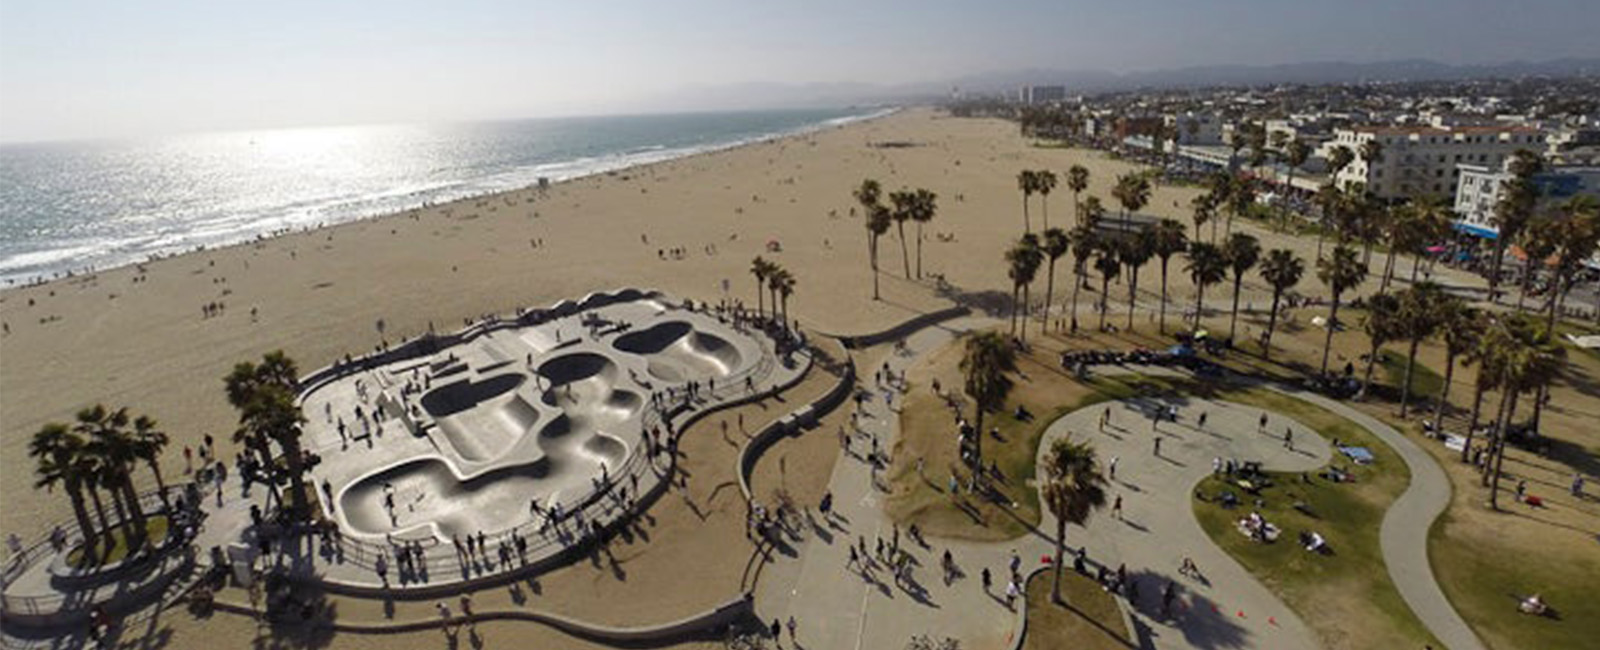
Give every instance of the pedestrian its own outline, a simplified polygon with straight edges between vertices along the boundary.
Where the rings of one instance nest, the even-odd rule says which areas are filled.
[[[1020,557],[1014,549],[1011,552],[1009,564],[1010,571],[1013,576],[1017,575],[1020,569],[1021,561]]]
[[[1110,421],[1111,415],[1111,411],[1110,407],[1106,407],[1103,411],[1099,423],[1099,429],[1103,432]]]
[[[1293,435],[1292,428],[1286,427],[1284,439],[1284,447],[1292,451],[1293,449]]]
[[[786,626],[792,642],[796,640],[796,635],[797,621],[792,615],[787,618]]]
[[[776,641],[780,639],[782,628],[780,620],[776,618],[774,618],[771,623],[770,628],[772,638]]]
[[[1519,479],[1515,491],[1515,500],[1518,502],[1523,502],[1524,500],[1526,488],[1526,479]]]
[[[450,622],[452,617],[451,611],[447,604],[443,601],[438,601],[436,604],[436,611],[438,612],[440,619],[444,622],[447,627]]]
[[[984,567],[981,572],[981,581],[983,589],[987,594],[990,590],[992,585],[992,575],[990,570],[988,567]]]
[[[1570,489],[1572,496],[1582,498],[1584,494],[1584,487],[1585,479],[1581,473],[1574,473]]]
[[[1176,586],[1175,581],[1169,581],[1162,594],[1162,618],[1169,618],[1171,615],[1171,611],[1173,603],[1176,597]]]
[[[1202,411],[1198,418],[1198,428],[1203,429],[1205,428],[1208,416],[1208,412]]]
[[[1117,468],[1120,458],[1117,456],[1113,456],[1109,463],[1109,479],[1114,480],[1116,479],[1116,474]]]
[[[1006,607],[1013,610],[1015,599],[1020,595],[1020,590],[1015,579],[1009,581],[1005,591],[1006,601]]]
[[[1161,453],[1161,446],[1162,438],[1158,436],[1154,438],[1153,445],[1153,454],[1159,457]]]
[[[1122,508],[1123,500],[1120,494],[1116,496],[1112,510],[1112,516],[1118,520],[1122,520]]]
[[[1221,472],[1222,466],[1222,459],[1219,457],[1214,457],[1213,462],[1213,474],[1217,474]]]
[[[1268,416],[1264,411],[1260,416],[1258,422],[1258,433],[1262,432],[1266,429],[1268,422]]]
[[[849,550],[849,558],[846,565],[847,569],[852,566],[860,567],[858,551],[853,545]]]

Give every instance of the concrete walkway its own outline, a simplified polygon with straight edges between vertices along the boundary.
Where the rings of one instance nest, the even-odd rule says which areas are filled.
[[[1037,451],[1043,457],[1052,441],[1068,434],[1093,441],[1104,465],[1118,459],[1110,497],[1124,499],[1120,519],[1109,508],[1095,514],[1085,527],[1067,527],[1068,553],[1084,547],[1090,572],[1126,564],[1139,595],[1125,605],[1141,648],[1317,648],[1316,636],[1303,621],[1240,565],[1208,539],[1195,517],[1189,496],[1217,459],[1260,460],[1268,470],[1295,472],[1313,470],[1329,462],[1331,445],[1311,428],[1272,412],[1266,429],[1258,431],[1259,409],[1180,396],[1173,398],[1138,398],[1081,409],[1050,424]],[[869,560],[865,569],[850,563],[850,547],[864,540],[871,557],[879,539],[892,546],[897,530],[880,508],[884,495],[862,456],[876,436],[882,449],[892,449],[899,416],[868,378],[885,361],[898,373],[968,330],[994,324],[975,316],[925,330],[908,337],[906,354],[858,359],[864,386],[877,392],[863,407],[851,454],[837,464],[831,479],[835,515],[823,522],[813,509],[768,566],[756,591],[756,611],[766,622],[796,620],[794,639],[784,632],[784,647],[815,648],[901,647],[915,634],[958,639],[964,648],[1011,648],[1022,628],[1021,612],[1005,607],[1004,594],[1013,555],[1026,575],[1053,552],[1054,519],[1047,511],[1038,531],[1003,543],[972,543],[929,538],[926,548],[898,530],[899,544],[914,558],[913,582],[901,585],[881,561]],[[1399,453],[1411,469],[1413,482],[1386,515],[1381,530],[1382,550],[1391,575],[1409,606],[1449,648],[1482,648],[1437,587],[1426,559],[1427,529],[1449,501],[1449,482],[1427,453],[1383,423],[1320,395],[1268,386],[1326,408],[1374,432]],[[1172,580],[1180,594],[1172,616],[1161,616],[1161,591]],[[1150,412],[1170,405],[1178,408],[1178,422],[1163,422],[1152,433]],[[961,572],[947,582],[940,567],[943,550],[950,550]],[[1201,568],[1199,575],[1181,576],[1178,567],[1187,556]],[[994,575],[993,587],[986,592],[977,578],[984,567]],[[1100,430],[1098,420],[1109,407],[1112,425]],[[1283,444],[1285,428],[1293,429],[1294,449]],[[1147,374],[1171,373],[1164,368],[1132,368]],[[1154,454],[1155,437],[1162,438],[1161,455]],[[1207,426],[1198,427],[1199,414],[1207,414]]]
[[[1441,467],[1427,452],[1401,433],[1379,420],[1339,402],[1314,393],[1268,385],[1272,389],[1320,406],[1365,428],[1381,439],[1403,459],[1410,471],[1411,479],[1407,488],[1386,512],[1380,531],[1380,547],[1391,578],[1407,605],[1422,622],[1445,646],[1454,650],[1482,650],[1483,644],[1450,603],[1437,583],[1428,558],[1427,542],[1432,524],[1449,504],[1452,494],[1451,483]]]
[[[1116,460],[1115,478],[1109,481],[1108,508],[1094,514],[1084,527],[1067,526],[1068,547],[1085,546],[1091,566],[1106,565],[1112,570],[1125,563],[1138,595],[1129,601],[1135,634],[1144,648],[1318,648],[1315,635],[1289,608],[1209,538],[1195,517],[1190,498],[1197,483],[1212,472],[1213,459],[1262,462],[1265,470],[1304,472],[1328,463],[1330,444],[1305,425],[1273,413],[1265,430],[1258,431],[1259,409],[1180,396],[1174,399],[1137,398],[1078,409],[1051,424],[1040,442],[1040,467],[1053,442],[1064,437],[1092,443],[1104,467]],[[1169,582],[1176,582],[1178,597],[1171,616],[1162,616],[1161,592]],[[1151,414],[1170,406],[1178,407],[1178,422],[1163,421],[1153,429]],[[1181,575],[1179,569],[1186,556],[1199,565],[1199,575]],[[1040,527],[1053,533],[1056,521],[1047,511]],[[1293,430],[1294,449],[1284,447],[1284,430]],[[1293,544],[1295,531],[1284,530],[1279,543]],[[1110,506],[1120,497],[1124,503],[1118,518]],[[1111,423],[1102,430],[1098,420],[1109,411]],[[1247,501],[1236,511],[1241,519],[1250,513]],[[1208,417],[1204,429],[1197,425],[1202,412]],[[1161,440],[1160,455],[1154,453],[1156,438]]]

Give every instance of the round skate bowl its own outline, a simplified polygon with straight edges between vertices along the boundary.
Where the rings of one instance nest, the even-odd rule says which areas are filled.
[[[665,381],[680,381],[697,377],[723,377],[731,374],[733,369],[739,366],[741,355],[733,345],[721,337],[701,331],[686,321],[668,321],[617,338],[612,344],[618,350],[648,357],[647,366],[651,375]]]

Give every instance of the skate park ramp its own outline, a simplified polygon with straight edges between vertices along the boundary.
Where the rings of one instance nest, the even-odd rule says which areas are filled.
[[[665,381],[675,382],[689,379],[728,376],[739,364],[742,356],[733,345],[721,337],[701,331],[686,321],[674,320],[657,324],[643,330],[619,336],[612,344],[618,350],[646,357],[648,370],[652,376]]]
[[[507,373],[476,381],[460,381],[438,387],[423,395],[420,401],[424,409],[435,419],[438,429],[463,458],[475,461],[486,461],[500,456],[526,434],[540,419],[538,411],[515,391],[525,383],[527,376],[519,373]]]

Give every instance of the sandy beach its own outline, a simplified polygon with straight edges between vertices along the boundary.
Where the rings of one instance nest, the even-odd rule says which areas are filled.
[[[540,190],[515,191],[242,245],[178,256],[144,265],[0,293],[0,318],[10,327],[0,344],[0,532],[37,537],[48,523],[70,516],[66,497],[34,492],[27,440],[43,423],[69,420],[76,409],[100,402],[152,415],[172,437],[167,472],[182,472],[181,450],[209,433],[222,442],[222,457],[231,458],[235,414],[223,399],[223,377],[234,364],[281,347],[307,370],[434,328],[453,331],[469,318],[580,297],[591,291],[627,286],[658,288],[686,298],[715,301],[727,297],[755,304],[755,281],[747,270],[757,254],[780,263],[799,279],[789,310],[807,329],[834,334],[872,331],[951,303],[935,294],[932,275],[941,274],[960,291],[998,298],[1010,295],[1001,253],[1022,231],[1021,198],[1014,181],[1020,169],[1090,168],[1090,193],[1118,210],[1109,193],[1117,175],[1136,168],[1089,150],[1031,147],[1010,122],[950,118],[930,109],[913,109],[868,122],[582,179]],[[850,192],[864,178],[878,178],[886,190],[925,187],[939,194],[939,212],[924,234],[923,281],[906,280],[894,231],[880,243],[883,300],[873,301],[865,233]],[[1146,212],[1189,222],[1187,206],[1196,189],[1157,186]],[[204,622],[164,616],[180,638],[198,627],[248,639],[254,624],[232,616]],[[340,637],[338,647],[435,647],[442,639],[433,633],[394,638]],[[1263,237],[1263,247],[1291,246],[1310,259],[1316,242],[1269,233],[1242,223],[1235,226]],[[1174,259],[1172,327],[1192,300],[1192,289]],[[1050,198],[1050,224],[1071,226],[1072,192],[1061,186]],[[1142,271],[1140,302],[1151,305],[1160,287],[1156,263]],[[1069,257],[1058,264],[1056,303],[1063,306],[1071,290]],[[1245,300],[1264,306],[1264,288],[1252,272]],[[1227,289],[1212,287],[1207,306],[1226,314]],[[1085,291],[1080,319],[1092,327],[1091,293]],[[1126,302],[1126,287],[1112,285],[1113,310]],[[1309,273],[1301,292],[1319,296],[1323,290]],[[566,638],[543,629],[529,632],[548,644]],[[226,306],[218,316],[204,317],[203,306],[219,301]],[[1036,198],[1031,217],[1036,231],[1044,221]],[[1034,298],[1043,298],[1042,273]]]

